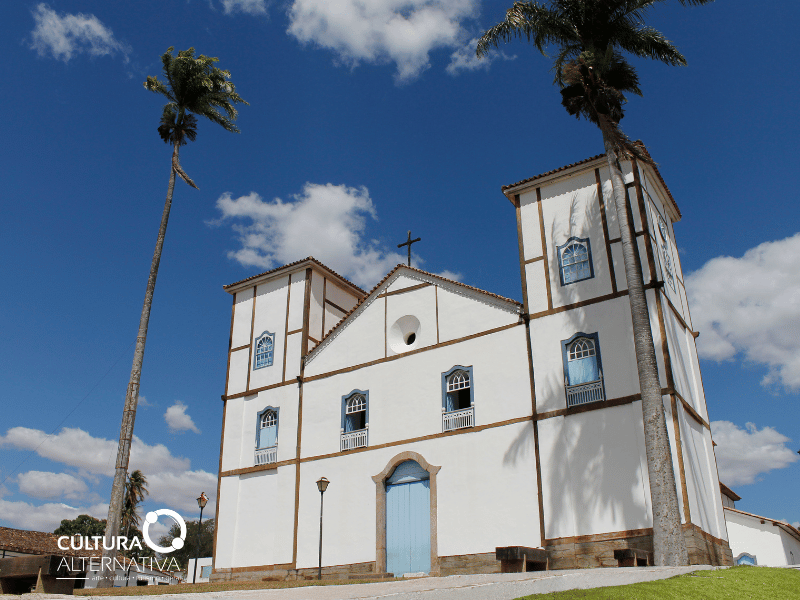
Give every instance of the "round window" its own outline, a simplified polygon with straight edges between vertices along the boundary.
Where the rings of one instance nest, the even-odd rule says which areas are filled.
[[[419,343],[421,327],[418,319],[412,315],[406,315],[397,319],[387,332],[387,342],[390,349],[397,354],[406,352],[419,347]]]

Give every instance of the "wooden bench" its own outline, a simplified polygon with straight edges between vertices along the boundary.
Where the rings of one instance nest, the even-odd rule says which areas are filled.
[[[627,549],[622,549],[614,550],[614,557],[618,562],[618,566],[623,567],[646,566],[653,566],[654,562],[653,557],[653,552],[640,549],[629,548]]]
[[[496,559],[501,561],[501,572],[505,573],[524,572],[546,570],[548,565],[547,558],[547,554],[545,549],[516,546],[509,547],[496,547]]]

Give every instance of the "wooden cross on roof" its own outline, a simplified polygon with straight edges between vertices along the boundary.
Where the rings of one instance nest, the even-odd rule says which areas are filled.
[[[406,246],[408,247],[408,266],[411,267],[411,245],[416,242],[421,241],[421,238],[411,239],[411,233],[409,229],[407,241],[397,246],[399,248]]]

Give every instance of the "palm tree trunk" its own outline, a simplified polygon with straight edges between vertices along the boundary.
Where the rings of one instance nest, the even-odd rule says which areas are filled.
[[[688,555],[682,529],[673,466],[659,379],[640,258],[633,226],[632,211],[626,199],[625,187],[615,146],[604,132],[604,142],[611,178],[620,231],[625,270],[633,324],[633,333],[642,401],[646,452],[653,517],[653,539],[655,565],[688,565]]]
[[[130,378],[127,390],[121,426],[115,474],[112,488],[104,540],[104,545],[100,576],[97,587],[112,587],[115,573],[113,562],[117,557],[115,540],[119,532],[131,445],[139,393],[139,387],[151,307],[171,206],[175,182],[175,169],[171,166],[168,189],[157,240],[151,265],[140,321]],[[172,163],[176,163],[180,146],[175,142]]]

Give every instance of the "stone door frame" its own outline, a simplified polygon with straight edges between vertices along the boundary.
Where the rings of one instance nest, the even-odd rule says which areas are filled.
[[[432,465],[426,461],[424,457],[414,451],[404,451],[394,456],[380,473],[372,477],[376,485],[376,552],[375,573],[386,573],[386,481],[392,474],[397,466],[403,462],[410,460],[417,462],[423,469],[429,473],[430,489],[430,563],[431,567],[430,575],[439,576],[440,570],[438,552],[437,519],[437,475],[441,467]]]

